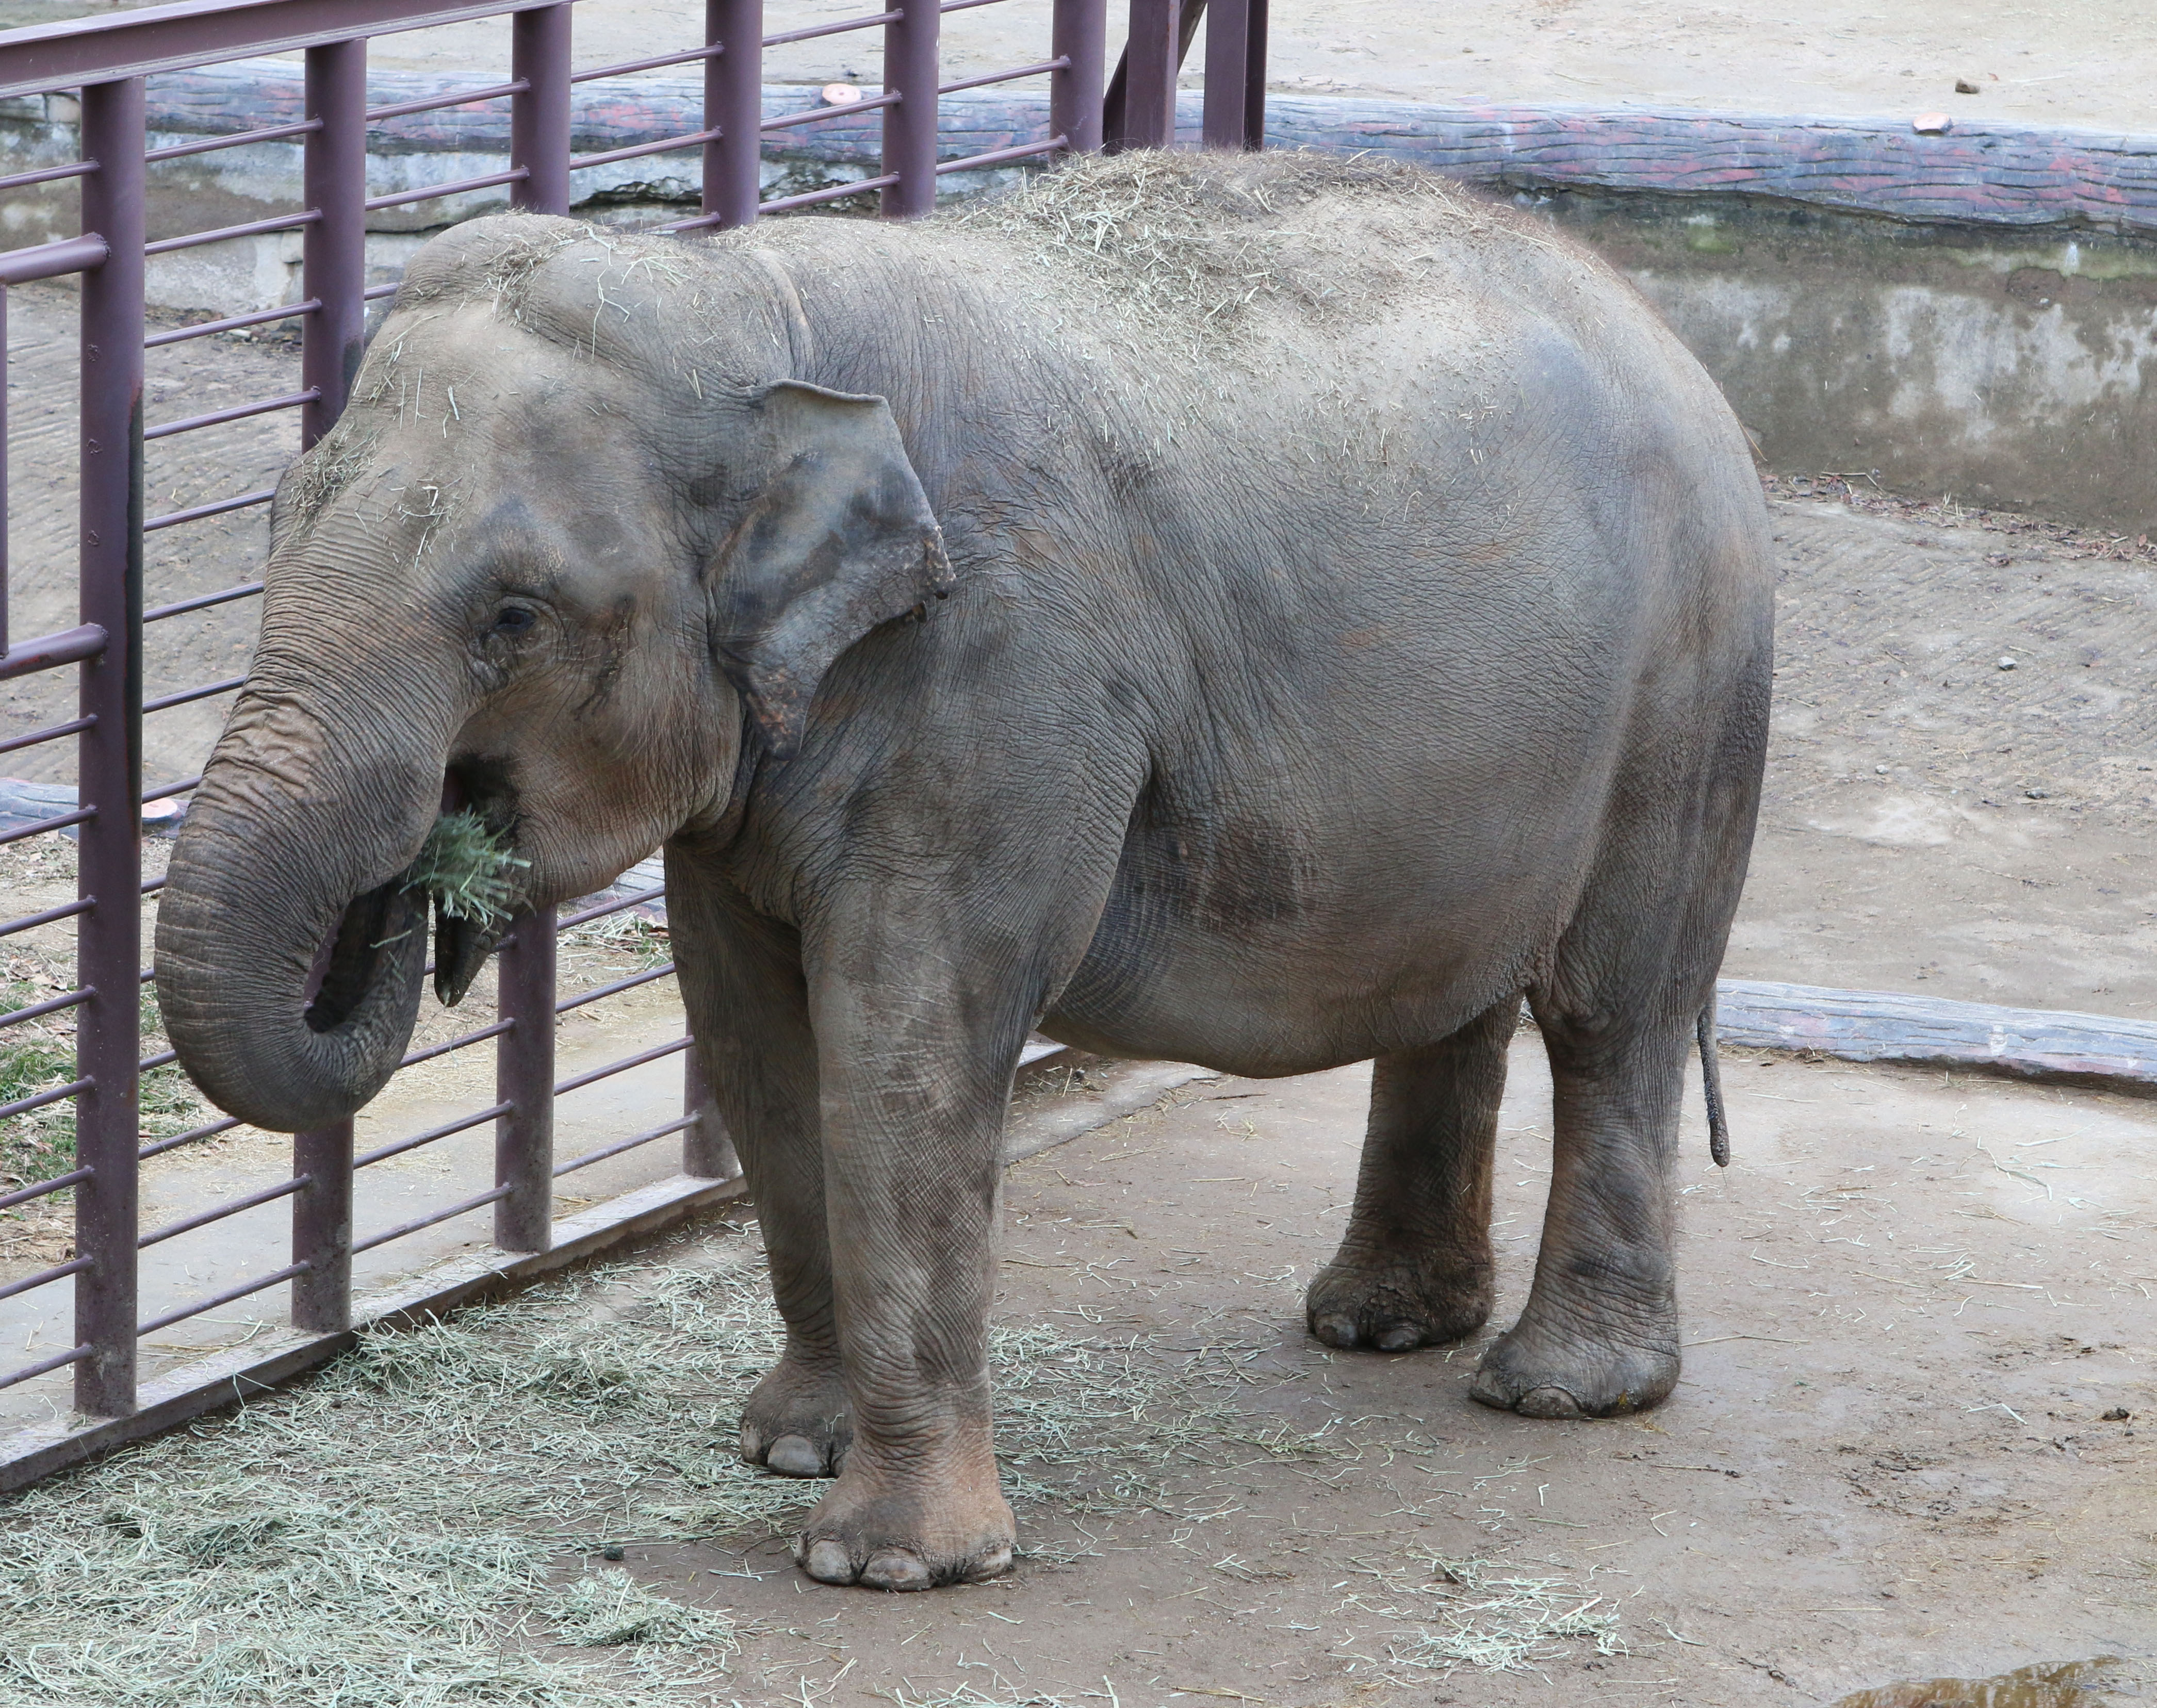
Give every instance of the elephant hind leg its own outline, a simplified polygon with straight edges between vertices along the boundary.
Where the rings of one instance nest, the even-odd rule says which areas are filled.
[[[1423,1049],[1378,1057],[1374,1065],[1372,1107],[1351,1217],[1339,1252],[1309,1288],[1305,1304],[1310,1330],[1328,1345],[1395,1351],[1459,1340],[1480,1328],[1492,1308],[1494,1263],[1489,1232],[1495,1141],[1509,1047],[1517,1024],[1520,998],[1499,1002],[1450,1037]]]

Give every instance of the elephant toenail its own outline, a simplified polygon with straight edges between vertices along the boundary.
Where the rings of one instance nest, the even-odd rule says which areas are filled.
[[[1550,1385],[1535,1388],[1525,1393],[1515,1402],[1513,1408],[1522,1416],[1546,1419],[1578,1420],[1588,1415],[1573,1395],[1562,1389]]]
[[[762,1456],[762,1443],[760,1435],[753,1428],[744,1426],[741,1430],[739,1438],[739,1457],[744,1463],[753,1464],[760,1463]]]
[[[1357,1343],[1357,1335],[1352,1320],[1343,1316],[1327,1316],[1318,1319],[1313,1325],[1315,1334],[1324,1343],[1336,1348],[1346,1349],[1353,1348]]]
[[[826,1458],[822,1451],[806,1438],[791,1434],[775,1438],[767,1451],[764,1461],[770,1469],[781,1474],[797,1477],[821,1477],[826,1474]]]
[[[872,1555],[861,1573],[860,1582],[867,1587],[897,1592],[924,1590],[931,1587],[931,1577],[928,1567],[918,1556],[900,1549],[884,1548]]]
[[[856,1577],[848,1551],[842,1544],[827,1538],[817,1541],[809,1547],[806,1559],[801,1559],[799,1538],[796,1546],[796,1556],[810,1577],[821,1582],[838,1584],[852,1583]]]
[[[1003,1575],[1012,1568],[1014,1552],[1009,1545],[999,1545],[985,1552],[968,1570],[966,1576],[968,1582],[983,1582]]]
[[[1383,1330],[1377,1338],[1377,1344],[1380,1350],[1394,1352],[1413,1350],[1421,1343],[1420,1332],[1411,1325],[1397,1324]]]

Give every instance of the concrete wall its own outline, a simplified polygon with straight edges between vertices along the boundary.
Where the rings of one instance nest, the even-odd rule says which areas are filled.
[[[1947,138],[1913,137],[1903,126],[1728,116],[1550,109],[1449,110],[1397,103],[1275,98],[1269,136],[1281,143],[1371,150],[1446,170],[1533,210],[1604,255],[1646,293],[1716,378],[1776,471],[1865,473],[1884,488],[2138,533],[2157,529],[2157,387],[2143,383],[2157,350],[2157,141],[1995,127]],[[152,237],[258,219],[297,204],[301,153],[296,144],[270,142],[154,167]],[[162,306],[228,313],[298,300],[300,236],[281,232],[152,259],[149,290]],[[370,193],[379,195],[502,170],[507,118],[498,105],[394,120],[370,136]],[[245,61],[152,83],[153,145],[299,117],[297,67]],[[697,129],[699,89],[692,80],[644,77],[580,85],[574,147],[591,153]],[[764,171],[768,194],[790,193],[860,179],[877,169],[878,126],[873,114],[775,133]],[[652,224],[694,206],[697,155],[687,150],[579,173],[584,216],[613,223]],[[945,98],[941,153],[951,159],[1045,135],[1042,97],[996,90]],[[368,249],[374,282],[394,279],[414,247],[445,223],[505,207],[504,192],[490,189],[376,214]],[[0,171],[74,158],[72,101],[0,101]],[[0,243],[24,244],[75,230],[75,188],[61,184],[0,200]],[[445,80],[397,73],[376,80],[378,100],[416,99]],[[949,177],[947,194],[978,194],[1017,177],[1006,168]],[[809,90],[767,89],[768,116],[806,110]]]

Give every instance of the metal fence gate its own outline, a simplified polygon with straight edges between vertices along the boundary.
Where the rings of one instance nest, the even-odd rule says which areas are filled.
[[[199,778],[142,786],[142,718],[239,687],[239,676],[143,700],[144,637],[162,622],[259,594],[259,581],[145,607],[145,535],[268,503],[266,489],[145,516],[145,443],[270,412],[294,412],[303,450],[335,423],[356,361],[368,302],[397,288],[365,284],[367,217],[383,208],[503,185],[516,208],[567,214],[579,172],[639,155],[700,151],[702,211],[658,229],[689,234],[875,190],[887,218],[928,212],[943,174],[1061,152],[1172,142],[1176,75],[1207,0],[1132,0],[1124,62],[1104,79],[1108,0],[1052,0],[1045,53],[1027,65],[951,83],[940,80],[941,18],[1005,0],[903,0],[873,14],[767,33],[762,0],[706,0],[703,39],[674,53],[574,70],[572,3],[512,0],[184,0],[183,3],[0,33],[0,97],[80,91],[80,159],[0,179],[0,192],[72,179],[81,187],[80,235],[0,255],[0,348],[4,347],[8,286],[80,277],[79,625],[22,640],[8,635],[6,532],[0,528],[0,681],[69,668],[79,673],[76,716],[0,741],[0,754],[72,738],[79,789],[74,810],[0,836],[0,843],[71,829],[80,850],[75,899],[0,923],[0,939],[71,918],[76,941],[75,987],[0,1015],[0,1031],[71,1010],[76,1036],[73,1078],[0,1104],[0,1123],[72,1099],[76,1140],[70,1168],[0,1193],[0,1212],[59,1193],[74,1194],[73,1254],[0,1285],[0,1301],[44,1288],[72,1289],[72,1343],[0,1373],[0,1389],[73,1370],[72,1415],[0,1438],[0,1489],[19,1485],[116,1442],[150,1433],[319,1362],[350,1342],[353,1256],[492,1205],[495,1253],[418,1282],[392,1303],[404,1314],[445,1306],[684,1215],[739,1191],[730,1146],[707,1109],[686,1036],[558,1081],[554,1025],[562,1013],[670,975],[672,964],[566,995],[556,985],[556,934],[664,893],[651,887],[557,918],[550,909],[522,918],[500,949],[494,1021],[406,1057],[406,1067],[492,1041],[497,1081],[492,1105],[355,1156],[352,1124],[295,1135],[289,1176],[161,1227],[139,1226],[140,1165],[237,1126],[224,1119],[146,1143],[137,1114],[139,1078],[174,1057],[141,1052],[144,896],[140,804],[184,795]],[[147,162],[291,138],[304,147],[304,204],[277,217],[147,241]],[[147,334],[145,257],[275,230],[303,234],[301,301]],[[224,409],[145,424],[144,350],[271,322],[300,325],[301,388]],[[145,79],[249,55],[305,52],[303,119],[151,150],[146,143]],[[369,125],[408,113],[507,101],[512,139],[507,171],[369,198],[366,172]],[[141,1251],[286,1197],[292,1206],[289,1259],[234,1285],[143,1317],[136,1283]],[[508,76],[425,100],[368,105],[368,37],[501,14],[512,20]],[[573,85],[597,78],[701,64],[703,126],[680,137],[580,157],[571,152]],[[492,1188],[385,1229],[354,1229],[354,1171],[491,1122],[496,1131]],[[854,30],[882,32],[883,91],[852,105],[763,117],[763,49]],[[687,1063],[682,1115],[561,1161],[553,1154],[555,1098],[677,1052]],[[1265,0],[1212,0],[1202,135],[1209,147],[1257,147],[1263,134]],[[881,173],[833,188],[760,201],[760,145],[775,129],[882,110]],[[1038,143],[940,161],[939,95],[1042,75],[1049,81],[1050,137]],[[137,1381],[142,1337],[289,1282],[291,1330]],[[678,1133],[681,1172],[559,1222],[553,1183],[562,1176]],[[0,388],[0,503],[6,500],[5,390]]]

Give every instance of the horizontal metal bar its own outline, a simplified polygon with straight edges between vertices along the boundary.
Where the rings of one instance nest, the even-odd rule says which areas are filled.
[[[153,894],[165,887],[167,881],[166,877],[161,877],[143,882],[140,887],[140,893],[144,896]]]
[[[102,651],[108,640],[106,630],[97,625],[84,625],[11,646],[0,656],[0,681],[55,668],[95,656]]]
[[[610,76],[621,75],[716,57],[726,51],[723,44],[664,55],[598,67],[571,75],[569,80],[572,85]]]
[[[10,935],[87,911],[94,903],[94,898],[85,898],[33,914],[22,917],[0,925],[0,938]]]
[[[136,1245],[138,1251],[289,1195],[311,1183],[311,1175],[301,1175],[239,1199],[224,1203],[138,1237]]]
[[[142,527],[146,533],[220,514],[268,503],[275,497],[273,489],[262,489],[231,498],[171,513],[147,521]]]
[[[97,720],[95,713],[0,741],[0,754],[5,754],[77,733],[95,725]]]
[[[641,903],[664,897],[667,893],[666,886],[662,886],[640,892],[578,912],[558,921],[558,934],[590,921],[620,912]]]
[[[33,1004],[0,1016],[0,1029],[4,1027],[79,1005],[95,995],[95,986],[81,988],[39,1003]]]
[[[698,1114],[692,1114],[557,1165],[553,1172],[557,1178],[697,1124],[701,1118]]]
[[[368,122],[504,98],[528,91],[529,81],[523,78],[467,92],[398,103],[367,110],[363,116]]]
[[[0,846],[34,836],[59,831],[71,825],[85,822],[95,816],[96,808],[91,807],[80,810],[75,812],[0,833]],[[11,1113],[10,1108],[0,1107],[0,1116]]]
[[[661,967],[580,992],[556,1004],[555,1011],[558,1015],[672,975],[675,970],[673,962],[670,960]]]
[[[686,1037],[630,1057],[624,1058],[559,1083],[553,1088],[553,1095],[559,1098],[612,1076],[682,1052],[689,1047],[692,1039]]]
[[[996,3],[1003,3],[1003,0],[945,0],[939,7],[940,13],[946,13],[970,9]]]
[[[33,1365],[19,1369],[0,1378],[1,1390],[80,1361],[90,1355],[93,1348],[85,1343]]]
[[[590,168],[625,160],[698,146],[717,138],[723,133],[718,127],[675,138],[636,145],[589,156],[571,157],[567,164],[570,171]]]
[[[279,1284],[312,1268],[311,1261],[301,1261],[251,1281],[242,1283],[221,1293],[138,1325],[136,1333],[139,1339]]]
[[[1009,70],[981,75],[940,85],[938,94],[942,95],[970,90],[1068,68],[1071,63],[1069,55],[1062,55],[1056,58]]]
[[[158,162],[307,134],[322,129],[322,120],[311,119],[275,126],[217,136],[196,142],[172,145],[146,152],[144,157],[147,162]]]
[[[85,234],[0,254],[0,286],[17,285],[85,270],[101,265],[111,252],[102,236]]]
[[[184,432],[301,406],[321,397],[320,388],[311,387],[301,392],[146,428],[142,437],[147,442]]]
[[[145,244],[145,255],[168,253],[239,237],[293,229],[318,221],[322,217],[320,210],[310,209],[302,212],[196,233]]]
[[[0,1196],[0,1211],[67,1189],[91,1177],[95,1171],[86,1166]],[[69,1272],[64,1267],[61,1270],[47,1272],[48,1277]],[[8,1290],[0,1289],[0,1299],[8,1296]]]
[[[764,121],[759,124],[759,131],[768,132],[862,113],[897,105],[902,97],[893,93],[841,105],[832,105]]]
[[[1068,137],[1059,135],[1042,142],[995,151],[938,164],[934,169],[938,176],[1061,150],[1067,146]]]
[[[317,311],[321,306],[319,299],[311,298],[297,304],[197,323],[149,337],[145,341],[145,349],[160,347],[222,332],[301,316]]]
[[[90,1087],[93,1082],[90,1078],[82,1078],[67,1084],[0,1105],[0,1119],[27,1112],[73,1096]]]
[[[145,1073],[177,1061],[177,1051],[167,1050],[143,1058],[137,1064],[138,1073]]]
[[[179,3],[10,30],[0,43],[0,97],[54,92],[96,82],[191,69],[231,59],[278,54],[349,39],[531,9],[552,0],[183,0]]]
[[[203,780],[200,774],[196,776],[144,793],[139,799],[144,804],[188,792],[197,787]]]
[[[237,1118],[227,1117],[141,1148],[137,1153],[138,1160],[146,1160],[152,1157],[229,1130],[241,1124]]]
[[[766,48],[790,44],[838,33],[860,30],[897,21],[904,16],[902,10],[894,10],[864,16],[830,24],[764,36],[763,45]]]
[[[520,167],[506,172],[367,199],[363,205],[368,211],[436,198],[522,180],[529,176],[529,167]]]
[[[399,287],[398,284],[394,283],[369,287],[363,292],[363,301],[370,302],[394,296]]]
[[[500,1021],[490,1026],[456,1037],[440,1044],[407,1054],[398,1064],[399,1071],[419,1063],[471,1046],[507,1031],[514,1025],[514,1021]]]
[[[853,183],[759,203],[759,212],[764,214],[780,212],[843,198],[847,196],[878,190],[897,184],[899,181],[898,174],[886,174]],[[683,229],[691,224],[702,224],[705,221],[685,222]]]
[[[155,607],[145,612],[142,620],[146,624],[163,620],[260,594],[263,591],[264,584],[260,580],[239,584],[214,593]]]
[[[62,166],[0,177],[0,191],[27,187],[39,183],[83,176],[100,170],[95,161],[85,161]]]
[[[247,678],[243,676],[165,696],[144,702],[141,709],[145,715],[237,689],[245,685]]]
[[[399,1226],[353,1244],[352,1253],[356,1256],[377,1247],[481,1207],[507,1195],[512,1188],[502,1185],[455,1206]]]
[[[355,1157],[351,1166],[355,1170],[473,1127],[508,1112],[513,1106],[508,1103],[499,1103],[486,1109]]]

